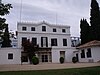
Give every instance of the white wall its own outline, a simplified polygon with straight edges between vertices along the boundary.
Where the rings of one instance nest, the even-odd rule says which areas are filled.
[[[52,55],[52,62],[55,63],[59,63],[60,53],[60,51],[65,51],[65,62],[71,62],[72,61],[73,53],[73,49],[71,49],[71,44],[70,31],[70,27],[66,25],[65,26],[61,25],[55,25],[42,23],[40,24],[36,24],[32,23],[34,24],[30,23],[18,23],[17,27],[18,29],[18,48],[21,48],[21,45],[22,37],[27,37],[28,40],[29,38],[31,42],[32,37],[36,37],[37,39],[37,45],[38,43],[40,48],[41,46],[41,37],[48,37],[48,47],[51,47],[51,39],[53,38],[57,38],[57,46],[52,46],[52,51],[51,49]],[[63,46],[63,39],[67,39],[67,46]],[[43,32],[42,30],[42,26],[46,26],[46,32]],[[22,27],[24,26],[27,27],[27,31],[22,31]],[[35,27],[36,31],[31,31],[31,27]],[[57,32],[53,32],[53,28],[57,28],[56,29]],[[62,29],[65,29],[66,31],[64,34],[62,31]]]
[[[94,61],[95,62],[96,62],[100,61],[100,47],[93,47],[92,49],[92,53],[93,57],[92,57]]]
[[[65,51],[65,62],[72,62],[73,52],[74,51],[77,49],[73,48],[61,48],[63,49],[57,48],[59,49],[55,48],[57,49],[52,49],[52,62],[55,63],[59,63],[60,53],[60,51]]]
[[[0,48],[0,64],[21,64],[21,50],[20,49],[12,48]],[[8,57],[8,53],[13,53],[13,59],[9,60]]]
[[[63,42],[63,38],[67,39],[68,45],[67,43],[67,47],[71,47],[71,43],[70,32],[70,27],[68,26],[63,26],[55,25],[55,26],[51,24],[52,25],[42,24],[39,25],[38,23],[38,25],[36,24],[24,23],[18,23],[17,27],[18,31],[18,48],[21,48],[21,45],[22,37],[27,37],[28,40],[29,38],[31,42],[32,37],[37,37],[37,42],[39,45],[40,47],[41,45],[41,37],[48,37],[48,44],[50,48],[51,46],[51,38],[57,38],[58,44],[58,46],[54,46],[58,48],[59,47],[60,48],[64,48],[64,46],[62,46]],[[42,32],[42,26],[46,26],[46,32]],[[27,29],[26,31],[22,31],[22,27],[24,26],[28,28]],[[36,31],[31,31],[31,27],[35,27]],[[62,33],[62,29],[66,29],[66,33]],[[53,32],[53,28],[56,28],[57,32]]]
[[[82,49],[80,49],[78,55],[79,53],[79,62],[89,62],[89,60],[93,60],[93,62],[96,62],[100,61],[100,47],[94,46],[96,47],[88,47],[91,48],[91,53],[92,57],[88,58],[87,57],[86,53],[88,48],[84,48],[85,52],[85,58],[81,58],[81,54],[80,54]]]
[[[72,52],[76,51],[76,48],[72,48],[72,47],[66,50],[65,58],[65,62],[72,62],[72,58],[74,55],[74,53]]]

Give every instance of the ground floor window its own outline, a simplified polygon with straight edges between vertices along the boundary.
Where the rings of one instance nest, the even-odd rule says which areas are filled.
[[[45,52],[38,52],[38,57],[40,62],[52,62],[52,59],[51,52],[47,52],[43,51]]]
[[[85,51],[83,49],[81,52],[81,58],[85,58]]]
[[[87,51],[87,58],[88,58],[92,57],[91,52],[91,48],[88,48]]]
[[[13,59],[13,53],[8,53],[8,59]]]
[[[48,62],[48,55],[42,55],[42,62]]]
[[[22,56],[21,59],[22,62],[28,62],[28,57],[26,56]]]

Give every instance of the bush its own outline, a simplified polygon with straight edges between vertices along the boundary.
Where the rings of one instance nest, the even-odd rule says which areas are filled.
[[[33,56],[32,61],[33,64],[35,65],[39,64],[39,59],[35,56]]]
[[[73,64],[74,63],[78,62],[77,58],[75,57],[73,57],[72,60]]]
[[[60,57],[60,59],[59,59],[61,64],[64,63],[64,57]]]

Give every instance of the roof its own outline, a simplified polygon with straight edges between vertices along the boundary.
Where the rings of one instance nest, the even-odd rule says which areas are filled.
[[[91,41],[82,45],[81,45],[75,48],[77,48],[77,49],[90,47],[96,46],[100,46],[100,41],[94,40],[92,41]]]
[[[55,24],[51,24],[45,21],[41,21],[43,22],[18,22],[17,25],[37,25],[35,26],[44,24],[50,26],[55,26],[58,27],[56,26],[63,27],[69,27],[70,29],[70,26],[66,25]]]

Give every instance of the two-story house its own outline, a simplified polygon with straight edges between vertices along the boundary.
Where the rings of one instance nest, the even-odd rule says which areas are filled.
[[[37,53],[37,55],[39,59],[40,62],[48,62],[59,63],[59,59],[60,57],[64,57],[65,58],[65,62],[70,62],[72,61],[73,53],[73,49],[71,47],[70,31],[70,26],[64,25],[62,25],[50,24],[44,21],[42,22],[37,23],[25,22],[18,22],[17,26],[18,34],[18,48],[19,48],[23,47],[21,45],[23,40],[27,39],[31,39],[29,40],[31,41],[35,44],[38,44],[39,45],[39,49]]]

